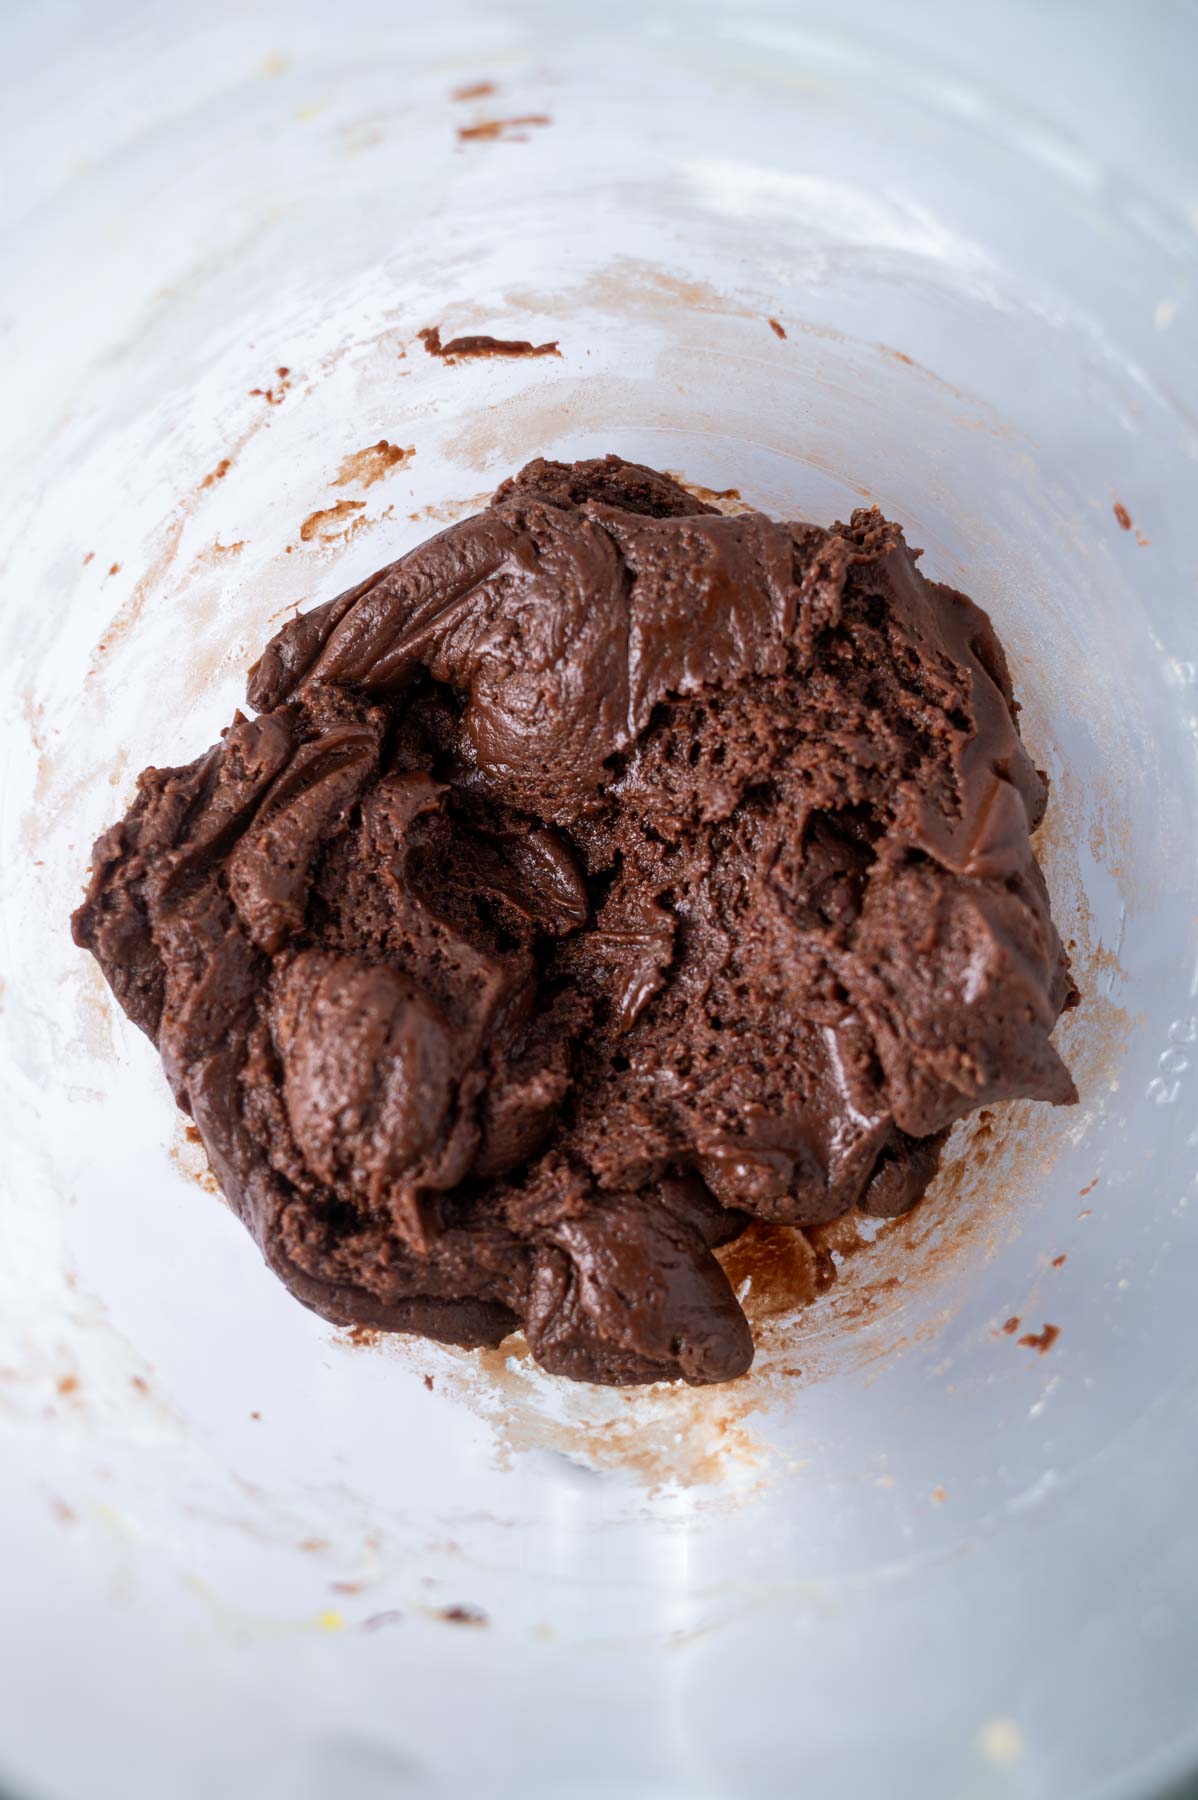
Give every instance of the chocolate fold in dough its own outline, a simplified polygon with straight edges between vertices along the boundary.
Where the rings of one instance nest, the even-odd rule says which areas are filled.
[[[663,474],[611,457],[570,466],[538,460],[501,486],[490,505],[279,632],[249,676],[247,717],[190,766],[145,771],[129,814],[97,841],[89,890],[72,923],[130,1018],[151,1037],[228,1198],[292,1293],[330,1320],[492,1346],[519,1325],[545,1369],[590,1382],[723,1381],[750,1366],[752,1335],[714,1251],[756,1218],[805,1226],[856,1208],[887,1217],[912,1206],[931,1181],[948,1127],[971,1110],[1016,1095],[1069,1103],[1076,1093],[1049,1035],[1074,992],[1029,834],[1044,812],[1047,787],[1021,744],[1006,660],[987,615],[954,590],[923,580],[897,526],[868,510],[830,528],[713,511]]]

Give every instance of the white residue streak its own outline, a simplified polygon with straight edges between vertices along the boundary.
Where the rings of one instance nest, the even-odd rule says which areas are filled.
[[[940,222],[925,205],[897,192],[871,191],[824,176],[797,174],[730,159],[696,158],[682,164],[682,169],[708,207],[730,216],[784,219],[814,235],[839,244],[898,251],[962,269],[981,270],[994,267],[983,247]]]
[[[1016,1514],[1032,1510],[1043,1503],[1060,1484],[1060,1477],[1054,1469],[1048,1469],[1027,1489],[1009,1502],[1006,1509],[1009,1514]]]
[[[1058,1388],[1060,1384],[1060,1376],[1054,1376],[1046,1385],[1040,1396],[1029,1408],[1028,1417],[1034,1419],[1039,1418],[1043,1413],[1049,1400]]]

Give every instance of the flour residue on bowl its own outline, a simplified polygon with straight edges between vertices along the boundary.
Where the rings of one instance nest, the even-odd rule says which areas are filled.
[[[460,1350],[396,1336],[340,1332],[334,1341],[347,1348],[370,1347],[434,1377],[435,1391],[466,1408],[490,1427],[500,1467],[511,1467],[516,1455],[547,1452],[592,1470],[624,1474],[653,1498],[672,1490],[715,1489],[720,1499],[741,1499],[765,1486],[771,1476],[772,1451],[755,1418],[769,1403],[769,1384],[750,1378],[700,1389],[670,1383],[621,1390],[559,1380],[539,1368],[519,1331],[494,1350]]]
[[[184,1178],[198,1186],[207,1194],[213,1196],[223,1204],[228,1204],[212,1170],[198,1130],[180,1115],[176,1117],[174,1130],[168,1146],[168,1154],[173,1165]]]
[[[1038,1128],[1033,1103],[1015,1102],[979,1115],[953,1133],[941,1173],[921,1203],[903,1218],[877,1222],[855,1214],[811,1230],[759,1223],[718,1254],[753,1328],[757,1354],[751,1371],[736,1381],[701,1389],[667,1384],[621,1390],[560,1381],[538,1368],[519,1332],[496,1350],[454,1350],[375,1332],[339,1333],[336,1341],[348,1347],[368,1346],[435,1377],[435,1389],[486,1421],[502,1467],[521,1454],[549,1451],[596,1471],[620,1472],[655,1498],[672,1491],[711,1490],[714,1502],[738,1504],[761,1492],[790,1467],[767,1418],[810,1383],[865,1370],[935,1338],[965,1301],[967,1269],[981,1264],[1025,1223],[1024,1201],[1051,1155],[1051,1135]]]

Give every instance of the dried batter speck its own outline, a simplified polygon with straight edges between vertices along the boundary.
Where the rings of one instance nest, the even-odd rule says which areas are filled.
[[[528,114],[509,118],[482,121],[468,126],[457,127],[457,137],[464,142],[493,141],[527,142],[530,130],[548,127],[552,121],[547,114]]]
[[[386,477],[393,469],[406,467],[416,452],[413,446],[403,448],[383,438],[376,443],[342,458],[333,486],[353,484],[369,487]]]
[[[1042,1355],[1049,1351],[1060,1335],[1060,1327],[1046,1323],[1040,1332],[1026,1334],[1019,1339],[1020,1346],[1033,1349]]]
[[[417,335],[427,353],[451,363],[480,358],[535,358],[549,356],[560,357],[557,339],[537,345],[528,340],[499,339],[493,336],[479,334],[458,336],[443,344],[439,325],[422,329]]]

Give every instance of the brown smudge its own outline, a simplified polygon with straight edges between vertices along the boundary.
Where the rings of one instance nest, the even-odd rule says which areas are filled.
[[[486,507],[493,489],[487,489],[460,500],[451,500],[431,503],[408,514],[409,521],[416,522],[452,523]]]
[[[547,114],[533,114],[501,119],[482,121],[470,126],[459,126],[456,134],[462,142],[485,141],[526,142],[530,129],[547,127],[553,122]]]
[[[773,317],[768,317],[768,323],[771,329],[779,339],[786,339],[787,333],[785,329],[779,321]]]
[[[702,481],[688,481],[684,474],[674,467],[663,471],[682,488],[693,494],[695,500],[703,500],[707,506],[714,506],[718,512],[733,517],[738,513],[752,513],[755,508],[742,499],[740,488],[705,488]]]
[[[527,340],[505,340],[486,335],[466,335],[454,338],[447,343],[442,343],[439,325],[423,329],[417,334],[427,353],[450,363],[475,358],[524,358],[561,355],[557,339],[536,346]]]
[[[363,1586],[361,1582],[345,1580],[334,1580],[329,1583],[330,1591],[336,1593],[344,1595],[356,1595],[362,1591]]]
[[[262,1416],[261,1411],[254,1410],[249,1414],[251,1421],[261,1422]]]
[[[60,1378],[55,1385],[59,1395],[65,1398],[78,1392],[80,1385],[78,1378],[73,1375],[67,1375]]]
[[[755,510],[742,500],[740,490],[734,487],[717,490],[690,480],[678,470],[665,470],[668,475],[694,497],[715,507],[724,514],[735,514]]]
[[[222,543],[217,539],[214,543],[198,553],[191,566],[192,571],[221,565],[227,559],[238,556],[245,547],[246,540],[238,540],[227,545]]]
[[[425,1373],[423,1377],[423,1381],[426,1388],[430,1392],[434,1391],[434,1378],[431,1374]]]
[[[186,518],[178,512],[165,523],[158,537],[156,549],[146,570],[98,644],[85,680],[91,682],[104,658],[126,640],[136,625],[151,594],[160,584],[177,556]],[[109,575],[119,572],[120,565],[113,563]],[[41,797],[39,793],[35,798],[40,806]]]
[[[1085,1187],[1079,1191],[1079,1197],[1086,1198],[1094,1189],[1098,1185],[1101,1177],[1096,1175]]]
[[[1132,520],[1128,511],[1121,501],[1116,500],[1113,504],[1114,515],[1122,530],[1129,532],[1132,528]]]
[[[201,482],[166,516],[154,534],[148,567],[96,646],[85,682],[92,683],[103,662],[130,637],[151,597],[162,585],[176,558],[186,524],[204,490]],[[50,796],[58,773],[56,763],[62,759],[47,756],[40,759],[33,812],[29,815],[28,828],[41,834],[47,829]],[[90,774],[60,791],[55,797],[59,811],[75,801],[80,790],[88,787],[93,778]],[[229,463],[269,421],[261,418],[244,430],[235,442],[227,459]],[[232,554],[243,548],[240,544],[214,547],[217,557]],[[193,566],[202,566],[210,553],[202,553]],[[281,367],[278,373],[285,382],[291,371]],[[121,565],[115,563],[109,573],[119,572]]]
[[[298,1548],[302,1551],[309,1553],[323,1553],[331,1547],[329,1540],[319,1537],[311,1537],[300,1541]]]
[[[1062,1267],[1066,1263],[1067,1257],[1065,1253],[1060,1253],[1052,1259],[1051,1266],[1058,1269]]]
[[[1047,1354],[1060,1335],[1060,1327],[1046,1323],[1040,1333],[1027,1333],[1018,1340],[1020,1346],[1036,1350],[1041,1355]]]
[[[128,750],[116,746],[106,761],[93,762],[80,772],[73,746],[102,732],[108,713],[107,680],[151,608],[168,603],[173,615],[183,610],[186,628],[207,628],[215,611],[211,586],[192,597],[173,580],[179,549],[187,523],[206,496],[197,476],[146,539],[142,574],[99,635],[92,652],[68,742],[37,746],[38,756],[33,791],[19,826],[21,840],[35,856],[63,819],[77,815],[84,799],[102,785],[120,786],[128,763]],[[103,996],[89,996],[91,959],[85,959],[77,980],[77,1009],[81,1018],[80,1038],[96,1056],[112,1055],[110,1014]],[[232,465],[246,445],[271,423],[268,409],[258,409],[227,450]],[[201,665],[192,648],[188,662],[190,691],[194,694],[201,681]],[[213,668],[225,660],[229,647],[227,632],[208,659]],[[214,554],[209,550],[193,560],[192,571],[200,567]],[[214,553],[224,561],[237,546],[222,546]]]
[[[607,310],[628,309],[673,320],[679,308],[745,319],[760,319],[754,310],[705,281],[683,277],[659,265],[638,258],[620,257],[586,279],[585,298],[599,302]]]
[[[368,487],[383,479],[394,467],[406,467],[415,453],[415,447],[401,448],[382,437],[378,442],[343,458],[333,485],[342,486],[354,483]]]
[[[1006,1320],[1001,1328],[1003,1333],[1009,1335],[1013,1335],[1019,1329],[1021,1322],[1019,1316],[1013,1315]]]
[[[21,716],[29,731],[30,739],[34,748],[40,755],[46,750],[47,738],[44,726],[45,714],[44,704],[35,700],[32,690],[26,690],[21,699]]]
[[[343,1335],[343,1341],[358,1347],[369,1347],[377,1344],[382,1341],[387,1334],[373,1327],[359,1324],[347,1328]]]
[[[203,478],[200,484],[201,489],[210,488],[226,476],[231,466],[231,459],[223,458],[212,471]]]
[[[709,282],[682,277],[659,264],[640,258],[621,256],[586,274],[585,281],[574,287],[509,290],[508,301],[540,311],[550,307],[569,313],[597,307],[625,316],[636,315],[652,318],[676,327],[680,312],[716,314],[726,319],[750,320],[758,327],[763,317],[752,303],[737,294],[722,291]],[[964,404],[970,416],[969,426],[1007,440],[1013,433],[977,396],[962,390],[890,345],[853,337],[835,328],[800,319],[787,321],[788,336],[799,334],[819,342],[853,346],[905,364],[923,379]],[[535,439],[526,434],[515,455],[525,459]],[[691,349],[701,351],[703,345],[696,341]]]
[[[365,509],[365,501],[341,500],[331,507],[314,511],[301,524],[299,534],[302,541],[306,543],[315,540],[322,542],[334,541],[347,535],[346,526],[353,523],[352,515]]]
[[[947,1494],[944,1486],[937,1486],[932,1490],[931,1497],[932,1503],[936,1505],[943,1505],[947,1498]]]
[[[130,1385],[140,1394],[146,1397],[150,1392],[150,1387],[148,1381],[143,1377],[139,1375],[135,1375],[130,1378]]]
[[[83,557],[83,566],[87,566],[94,559],[95,551],[90,551]]]
[[[489,1625],[488,1615],[480,1608],[467,1602],[442,1607],[438,1612],[438,1617],[447,1622],[478,1627]]]
[[[463,84],[451,90],[451,99],[457,102],[461,102],[488,97],[492,95],[497,91],[495,82],[488,80],[481,80],[476,82]]]
[[[290,369],[286,366],[279,366],[276,370],[276,380],[270,387],[256,387],[248,391],[251,397],[262,397],[271,406],[280,405],[290,388]]]
[[[184,1123],[177,1117],[175,1123],[175,1138],[168,1148],[169,1157],[183,1176],[226,1204],[225,1196],[209,1166],[202,1139],[194,1125]]]

